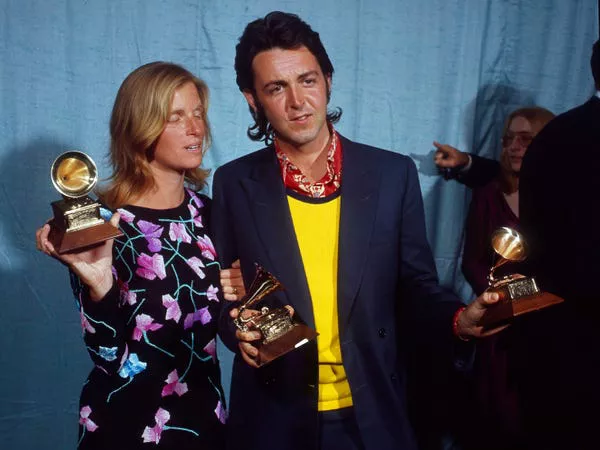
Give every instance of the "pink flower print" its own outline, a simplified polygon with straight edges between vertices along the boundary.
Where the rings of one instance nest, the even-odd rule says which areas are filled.
[[[204,204],[200,198],[196,195],[196,193],[189,189],[187,189],[187,191],[196,207],[201,208],[205,205]]]
[[[221,423],[225,424],[225,423],[227,419],[227,413],[220,400],[218,402],[214,411],[217,417]]]
[[[98,425],[93,422],[89,417],[91,415],[92,411],[91,407],[89,406],[83,406],[80,411],[80,415],[79,424],[83,425],[88,431],[93,432],[98,428]]]
[[[120,292],[120,299],[121,305],[127,304],[134,305],[137,301],[137,296],[135,292],[131,292],[127,282],[122,282],[121,280],[117,280],[117,284],[119,288]]]
[[[151,428],[147,426],[145,428],[142,435],[143,441],[145,443],[151,442],[157,444],[159,443],[163,429],[170,418],[170,413],[162,408],[159,408],[155,415],[155,426]]]
[[[139,228],[148,242],[148,250],[151,252],[157,252],[161,250],[162,246],[160,239],[159,239],[163,232],[163,228],[158,225],[142,220],[138,220],[137,224]]]
[[[135,220],[135,215],[128,211],[122,208],[117,209],[117,211],[120,215],[121,220],[122,220],[127,223],[131,223]]]
[[[159,254],[153,254],[152,257],[144,253],[143,253],[138,256],[137,261],[138,266],[136,270],[136,274],[144,278],[151,280],[155,279],[157,277],[162,280],[166,277],[166,273],[163,256]]]
[[[191,243],[191,238],[186,229],[185,224],[172,222],[170,225],[169,234],[169,238],[173,241],[181,241],[185,243]]]
[[[191,269],[197,274],[200,279],[204,279],[205,277],[205,273],[200,269],[204,267],[205,267],[201,260],[197,257],[193,257],[186,260],[186,262]]]
[[[171,395],[175,393],[180,397],[188,391],[187,383],[180,383],[178,374],[176,369],[170,373],[165,381],[167,384],[162,388],[161,396],[164,397]]]
[[[200,321],[204,325],[212,320],[212,316],[208,310],[208,307],[204,307],[192,313],[187,314],[184,320],[184,329],[188,329],[192,327],[195,322]]]
[[[212,357],[213,361],[216,361],[216,341],[213,337],[203,349],[203,351],[204,351]]]
[[[198,214],[198,210],[193,206],[194,205],[188,204],[188,208],[190,212],[193,223],[197,226],[202,228],[203,227],[202,218],[203,217]]]
[[[214,262],[216,256],[216,252],[213,244],[210,238],[206,235],[203,237],[198,238],[197,244],[201,251],[202,256]]]
[[[92,326],[86,317],[83,311],[84,310],[80,310],[80,317],[82,330],[85,334],[85,332],[89,332],[91,334],[95,334],[96,332],[95,328]]]
[[[219,302],[219,300],[217,296],[217,294],[219,291],[219,289],[211,284],[208,288],[206,293],[208,301],[212,301]]]
[[[181,311],[177,300],[172,298],[171,294],[166,294],[162,296],[162,304],[166,309],[165,320],[173,319],[177,324],[181,316]]]
[[[121,298],[122,304],[128,303],[126,304],[132,305],[136,304],[137,300],[137,295],[135,292],[127,291],[121,291]]]
[[[149,331],[154,331],[162,328],[162,324],[154,323],[154,319],[150,316],[145,314],[139,314],[136,318],[136,326],[133,332],[132,338],[139,342],[143,334]]]

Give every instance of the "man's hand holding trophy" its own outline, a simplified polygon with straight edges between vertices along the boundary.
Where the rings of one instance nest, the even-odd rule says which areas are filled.
[[[253,306],[257,306],[261,299],[273,292],[283,288],[280,282],[270,273],[256,263],[256,275],[247,293],[240,301],[240,306],[233,315],[241,350],[247,363],[255,367],[260,367],[316,338],[319,333],[303,324],[293,320],[293,311],[290,306],[270,309],[264,305],[260,310],[249,309]],[[249,337],[254,335],[256,339]]]

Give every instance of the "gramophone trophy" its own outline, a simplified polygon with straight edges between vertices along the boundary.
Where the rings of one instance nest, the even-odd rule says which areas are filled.
[[[255,362],[260,366],[264,365],[281,356],[307,343],[318,335],[316,331],[303,324],[297,322],[292,318],[288,309],[284,307],[273,309],[263,306],[258,313],[244,318],[243,312],[257,303],[268,294],[283,288],[279,281],[270,273],[256,263],[256,275],[245,297],[240,300],[241,304],[238,317],[234,321],[237,328],[242,331],[257,330],[261,332],[262,340],[258,346],[258,355]]]
[[[506,227],[502,227],[493,233],[491,239],[493,249],[499,257],[497,261],[491,269],[488,278],[489,285],[488,292],[497,292],[500,297],[499,302],[489,307],[479,323],[485,327],[490,328],[512,319],[512,318],[556,304],[563,302],[563,299],[553,294],[540,290],[534,278],[516,274],[512,274],[499,278],[494,277],[494,273],[497,268],[509,262],[519,262],[525,260],[527,256],[527,249],[522,235],[513,229]]]
[[[51,166],[51,180],[57,191],[63,196],[63,200],[52,202],[54,217],[50,223],[51,227],[49,235],[49,239],[59,254],[76,251],[122,235],[121,231],[100,217],[100,204],[86,196],[97,184],[97,168],[92,159],[84,153],[77,151],[70,151],[59,155]]]

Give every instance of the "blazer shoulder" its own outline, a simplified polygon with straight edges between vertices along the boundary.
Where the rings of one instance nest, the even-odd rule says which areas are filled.
[[[272,153],[273,151],[271,147],[265,147],[265,148],[252,152],[244,156],[235,159],[224,164],[216,169],[215,173],[215,177],[236,175],[237,174],[241,174],[249,172],[251,169],[257,165],[267,163],[272,160],[273,156]]]
[[[415,167],[414,161],[407,155],[394,151],[360,143],[354,142],[344,138],[342,142],[343,146],[348,149],[347,152],[354,152],[362,159],[366,161],[370,161],[377,164],[381,164],[385,167],[391,165],[395,170],[399,167],[403,167],[407,168],[412,166]]]

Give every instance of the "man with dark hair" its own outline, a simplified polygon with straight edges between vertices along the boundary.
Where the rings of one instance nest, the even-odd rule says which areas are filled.
[[[593,45],[591,66],[596,89],[595,95],[585,103],[556,117],[535,137],[524,157],[520,179],[520,215],[523,232],[530,242],[529,269],[542,287],[566,299],[564,304],[525,319],[513,330],[521,336],[518,345],[523,354],[519,366],[525,424],[530,433],[529,448],[558,449],[599,449],[597,430],[600,414],[600,309],[596,279],[600,273],[600,218],[596,197],[600,191],[600,40]]]
[[[238,84],[249,105],[255,123],[249,130],[250,138],[266,142],[266,148],[226,164],[216,171],[213,188],[213,219],[217,250],[222,262],[228,264],[239,258],[247,284],[253,278],[255,261],[275,275],[286,289],[266,298],[269,306],[292,305],[296,319],[318,330],[319,338],[258,369],[257,349],[260,333],[235,330],[231,321],[239,312],[232,306],[223,312],[220,328],[224,343],[235,352],[230,399],[229,440],[230,449],[412,449],[416,447],[405,408],[405,350],[416,340],[428,340],[449,355],[471,337],[481,336],[483,330],[477,324],[488,305],[498,300],[497,294],[485,294],[465,309],[455,296],[439,287],[432,255],[426,237],[423,207],[415,164],[406,156],[351,142],[332,128],[342,111],[327,112],[334,69],[317,33],[295,15],[275,12],[248,24],[237,46],[235,64]]]

